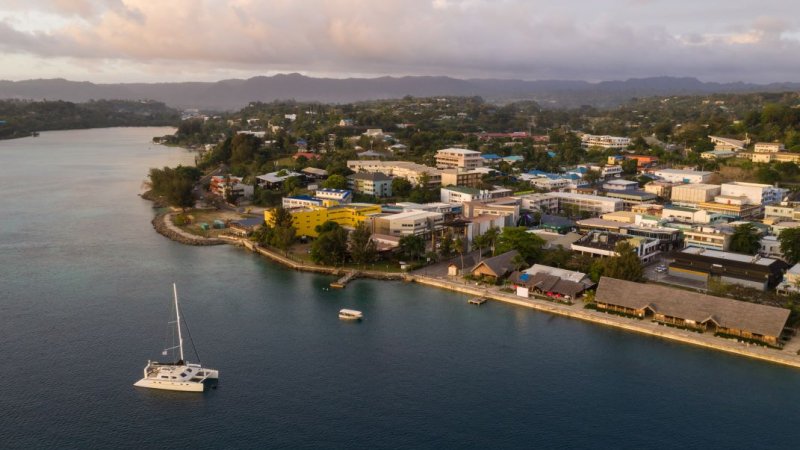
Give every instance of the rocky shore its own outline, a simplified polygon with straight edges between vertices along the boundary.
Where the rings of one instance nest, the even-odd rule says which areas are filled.
[[[175,213],[169,212],[157,214],[151,222],[155,230],[160,234],[174,241],[188,245],[201,246],[221,245],[227,242],[217,238],[207,238],[191,234],[184,231],[175,226],[172,222],[172,217]]]

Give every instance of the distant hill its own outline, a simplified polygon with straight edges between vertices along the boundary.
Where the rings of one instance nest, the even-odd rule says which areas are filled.
[[[634,97],[647,97],[657,95],[688,95],[724,93],[779,92],[800,90],[800,83],[776,83],[764,85],[748,83],[706,83],[693,78],[660,77],[591,83],[583,81],[546,80],[534,81],[491,79],[461,79],[425,76],[333,79],[308,77],[298,74],[281,74],[270,77],[259,76],[244,80],[234,79],[215,82],[143,83],[98,84],[57,79],[43,79],[19,81],[0,81],[0,99],[65,100],[75,102],[84,102],[94,99],[155,100],[176,108],[197,108],[207,110],[236,110],[253,101],[293,100],[338,103],[402,97],[408,95],[417,97],[442,96],[480,96],[489,101],[535,100],[545,107],[560,108],[587,105],[603,108],[615,107]]]

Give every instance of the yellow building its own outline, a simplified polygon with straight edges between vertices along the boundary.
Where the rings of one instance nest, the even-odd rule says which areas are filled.
[[[313,206],[289,209],[293,219],[293,224],[296,229],[296,236],[318,237],[315,227],[331,220],[345,228],[354,228],[360,223],[364,222],[366,218],[372,215],[381,213],[381,205],[371,204],[352,203],[347,205],[323,206]],[[266,210],[264,213],[266,223],[273,224],[273,210]]]

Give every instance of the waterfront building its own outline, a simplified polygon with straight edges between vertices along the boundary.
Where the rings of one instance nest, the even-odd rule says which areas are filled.
[[[471,275],[475,277],[486,278],[493,280],[497,280],[505,277],[514,271],[514,260],[519,254],[517,250],[511,250],[511,251],[492,257],[482,260],[470,270]]]
[[[354,192],[377,197],[388,197],[392,196],[392,178],[380,172],[360,172],[348,176],[348,185]]]
[[[718,334],[724,337],[733,336],[760,341],[773,346],[780,346],[782,334],[791,310],[702,294],[653,284],[647,284],[602,277],[596,290],[595,301],[598,310],[606,310],[642,318],[650,318],[657,322],[698,331]]]
[[[625,149],[631,144],[631,138],[605,135],[599,135],[583,134],[581,137],[581,145],[585,148],[593,148],[593,147],[605,149],[616,149],[620,150]]]
[[[783,295],[796,294],[800,293],[800,263],[797,263],[785,272],[783,279],[776,289],[778,293]]]
[[[509,278],[513,284],[517,295],[528,298],[530,292],[540,295],[558,299],[563,298],[567,300],[579,299],[585,291],[596,285],[586,274],[537,264],[521,272],[513,272]]]
[[[710,280],[715,280],[725,283],[742,285],[764,291],[774,287],[781,281],[784,272],[789,266],[781,260],[728,252],[712,250],[692,246],[673,254],[674,261],[669,264],[669,274],[675,276],[692,280],[706,282]]]
[[[646,263],[653,259],[658,253],[658,240],[646,237],[632,236],[604,231],[591,231],[580,239],[571,245],[572,250],[584,255],[589,255],[593,257],[603,257],[620,256],[616,251],[616,246],[622,242],[626,242],[632,247],[642,263]]]
[[[653,172],[653,175],[665,181],[676,183],[707,183],[711,178],[714,172],[676,169],[661,169]]]
[[[443,229],[444,225],[444,215],[439,212],[415,210],[394,214],[382,214],[373,216],[371,220],[373,233],[392,236],[402,236],[417,235],[430,236],[431,233],[435,233]]]
[[[295,227],[297,236],[318,237],[316,227],[328,221],[333,221],[345,228],[352,229],[372,215],[381,214],[381,205],[356,203],[352,203],[347,205],[323,206],[315,206],[296,208],[290,209],[293,219],[293,226]],[[269,224],[274,224],[274,210],[271,209],[264,212],[264,219]]]
[[[483,165],[483,160],[479,151],[457,148],[449,148],[437,151],[435,156],[436,164],[438,169],[456,169],[469,170],[474,169]]]
[[[671,200],[673,204],[681,206],[694,206],[700,203],[713,201],[714,197],[720,194],[721,190],[720,185],[706,184],[700,182],[695,184],[686,184],[673,186],[671,190]]]

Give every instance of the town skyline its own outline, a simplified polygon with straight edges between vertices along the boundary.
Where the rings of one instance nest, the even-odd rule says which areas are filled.
[[[0,53],[6,62],[0,72],[1,79],[62,78],[100,83],[175,81],[210,81],[294,72],[313,77],[450,76],[455,78],[546,79],[601,81],[660,76],[695,77],[703,81],[766,83],[796,81],[800,63],[785,56],[800,51],[800,25],[795,18],[800,6],[774,0],[760,2],[756,12],[749,2],[663,2],[643,0],[624,0],[565,4],[553,1],[420,0],[375,2],[335,0],[310,2],[176,1],[164,6],[141,0],[106,2],[87,0],[9,0],[0,5]]]

